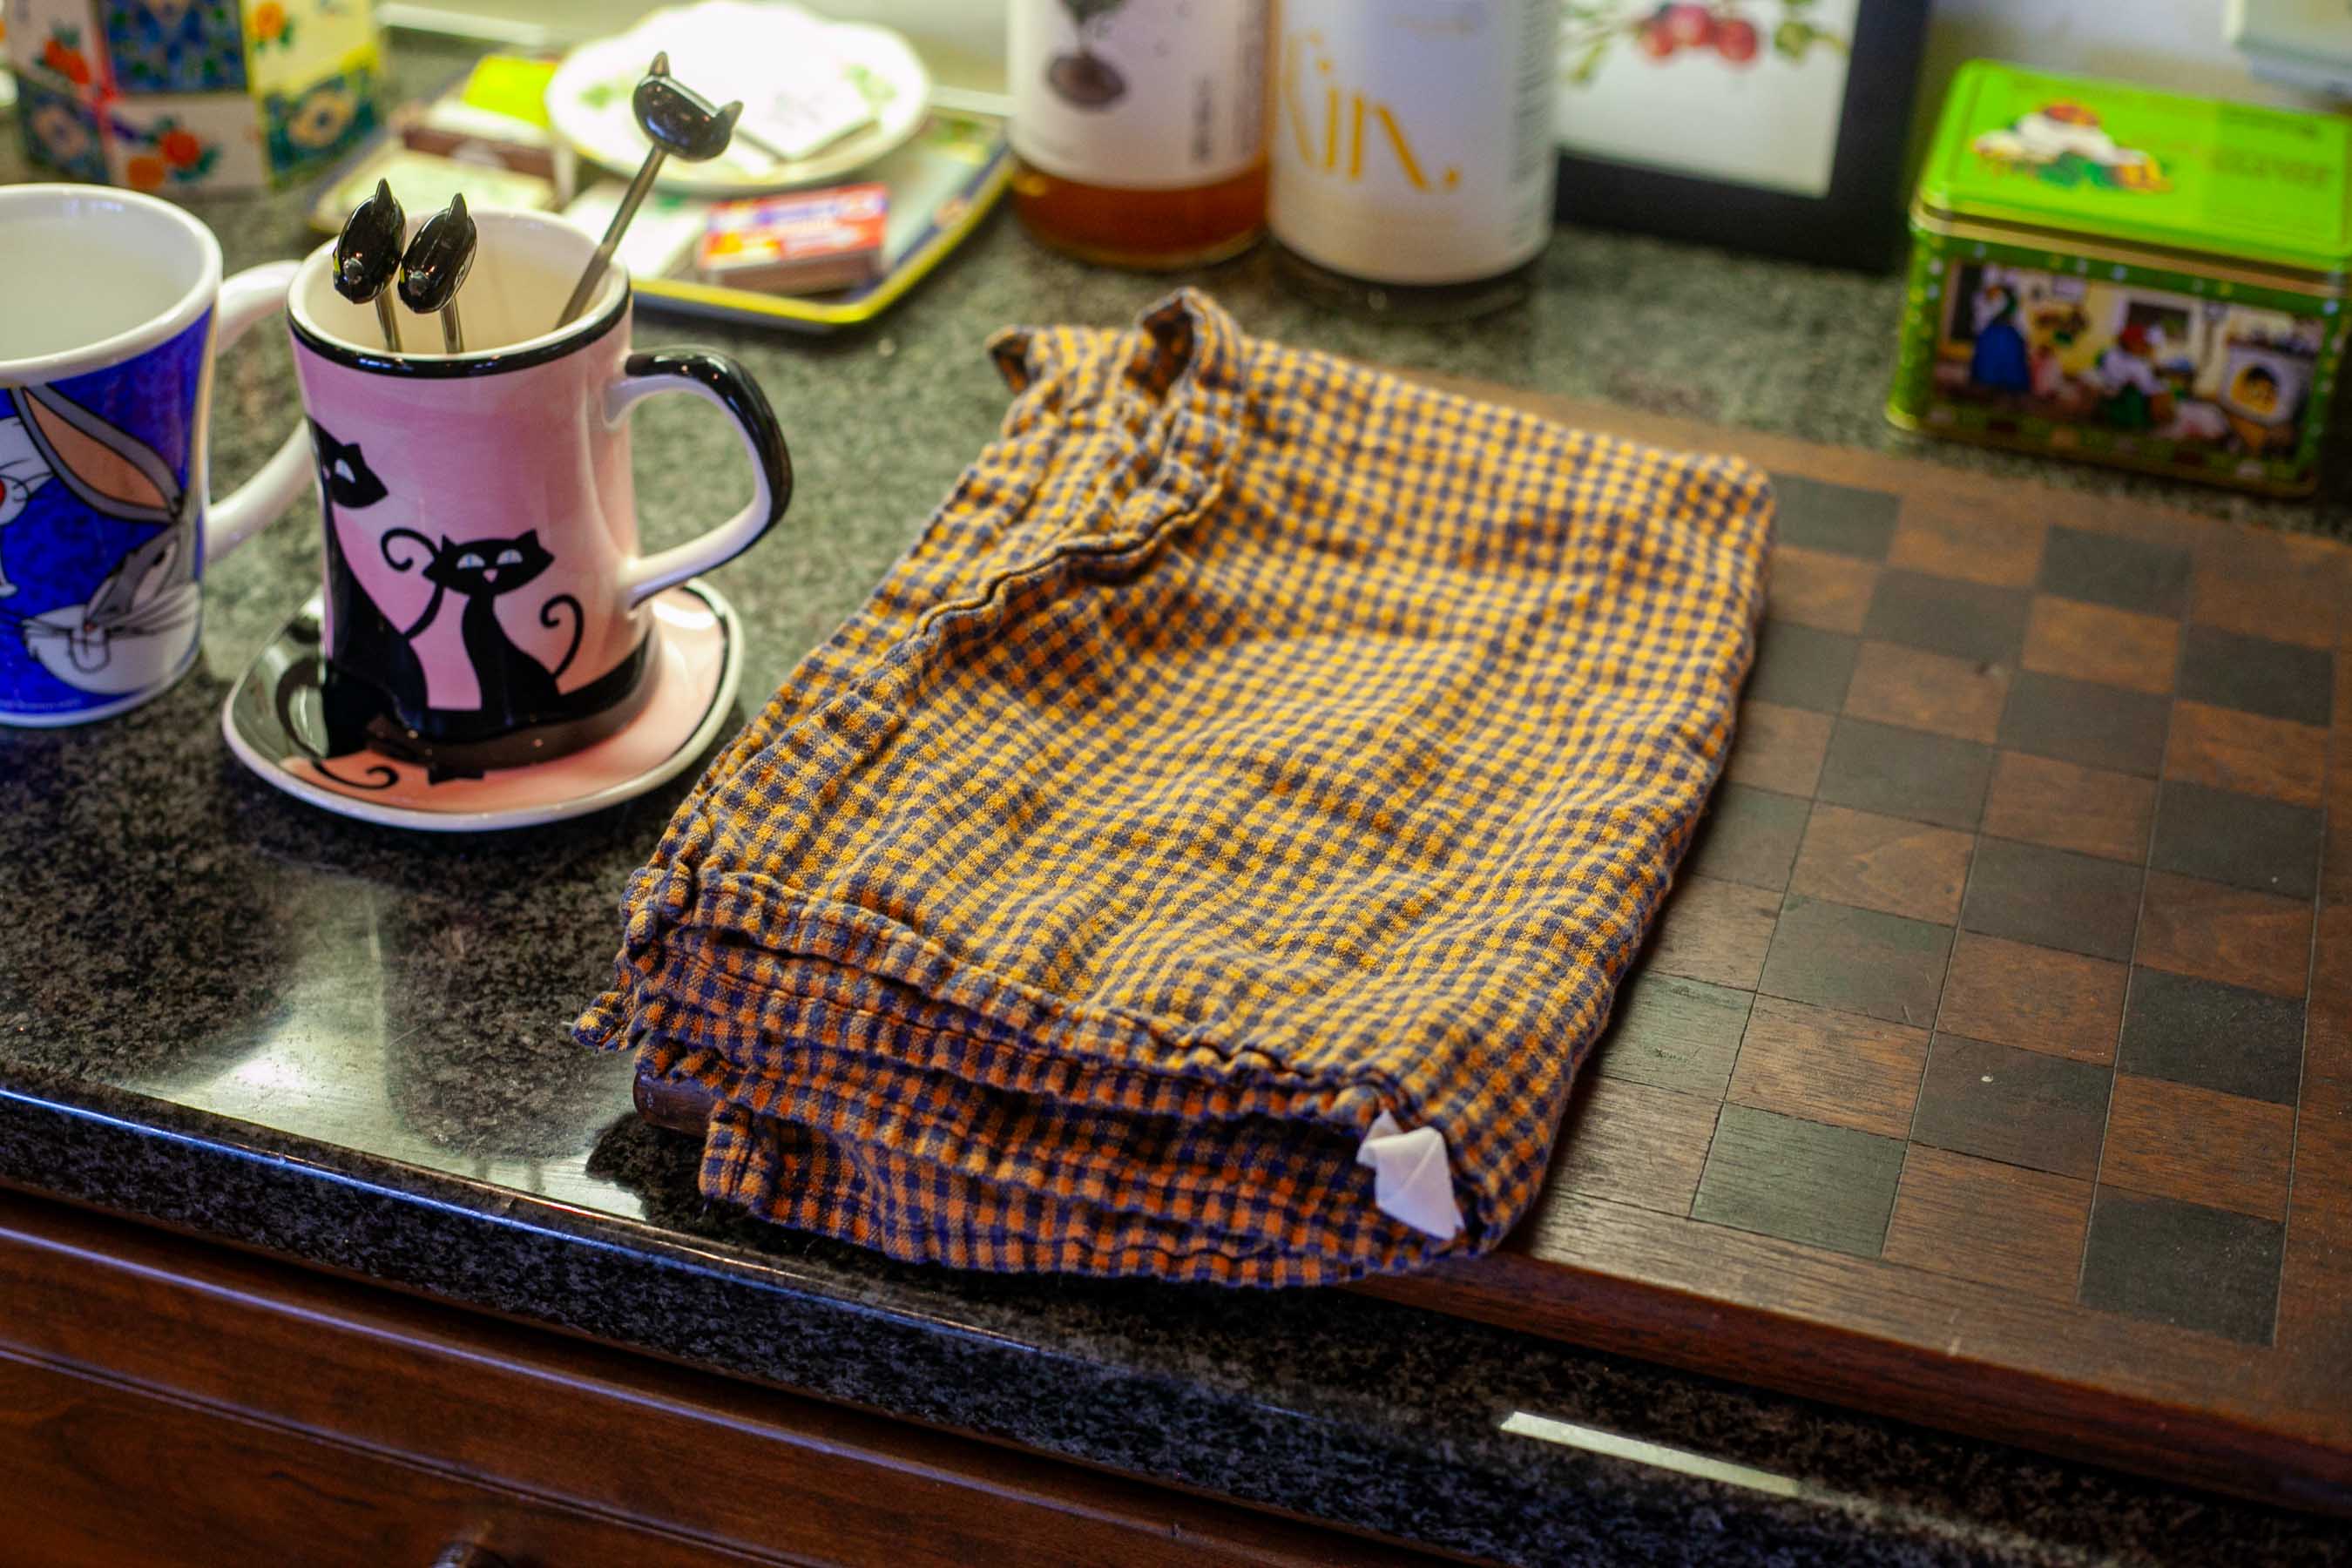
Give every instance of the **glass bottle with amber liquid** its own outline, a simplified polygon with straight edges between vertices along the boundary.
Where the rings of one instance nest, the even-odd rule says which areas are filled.
[[[1271,26],[1269,0],[1011,0],[1007,63],[1013,110],[1010,139],[1019,162],[1013,186],[1016,212],[1041,242],[1088,260],[1145,269],[1171,269],[1222,259],[1248,247],[1263,230],[1266,208],[1265,67]]]

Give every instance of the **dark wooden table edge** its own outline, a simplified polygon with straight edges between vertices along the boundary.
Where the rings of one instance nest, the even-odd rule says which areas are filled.
[[[1370,1279],[1350,1288],[1391,1300],[1968,1436],[2213,1490],[2272,1506],[2352,1518],[2352,1448],[2310,1443],[2212,1413],[2077,1384],[2000,1363],[1953,1357],[1941,1363],[1922,1363],[1923,1346],[1506,1251],[1442,1263],[1424,1274]],[[1915,1396],[1908,1408],[1889,1408],[1890,1389]]]

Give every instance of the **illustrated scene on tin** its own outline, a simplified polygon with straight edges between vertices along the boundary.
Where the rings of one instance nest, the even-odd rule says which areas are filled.
[[[2294,445],[2321,345],[2323,319],[2040,269],[1987,262],[1958,262],[1947,273],[1935,383],[1943,396],[1993,404],[2055,421],[2200,445],[2250,458],[2282,453]]]

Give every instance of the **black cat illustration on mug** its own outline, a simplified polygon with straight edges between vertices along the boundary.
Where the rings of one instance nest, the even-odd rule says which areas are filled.
[[[548,596],[535,612],[539,624],[551,630],[571,624],[569,645],[552,668],[513,642],[498,616],[497,603],[539,578],[555,562],[532,528],[514,536],[437,541],[412,527],[385,531],[375,545],[386,565],[399,573],[417,572],[434,589],[423,609],[405,626],[394,621],[373,597],[347,558],[338,514],[373,507],[391,494],[357,444],[341,441],[315,421],[310,422],[324,506],[330,629],[323,672],[291,670],[278,704],[289,734],[302,732],[291,715],[294,691],[314,684],[320,690],[326,735],[314,761],[369,746],[430,763],[436,777],[479,776],[481,758],[452,757],[473,742],[570,716],[572,703],[558,684],[579,651],[585,621],[578,599],[565,592]],[[479,696],[471,710],[436,707],[416,640],[434,626],[453,594],[463,601],[458,637]]]
[[[394,529],[383,538],[386,560],[403,571],[409,565],[393,556],[394,543],[413,542],[427,550],[422,575],[436,585],[434,595],[415,623],[402,635],[412,639],[434,624],[446,595],[454,591],[466,600],[460,626],[463,644],[480,692],[479,711],[499,723],[526,723],[552,712],[560,701],[557,682],[578,651],[583,618],[577,599],[567,594],[554,595],[540,607],[539,623],[552,629],[562,624],[557,610],[569,610],[571,643],[552,670],[511,642],[495,613],[495,601],[537,578],[554,559],[539,542],[535,529],[510,539],[494,538],[458,542],[444,538],[436,544],[415,530]]]

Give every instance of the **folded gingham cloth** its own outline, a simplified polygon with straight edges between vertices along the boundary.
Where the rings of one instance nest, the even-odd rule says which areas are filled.
[[[1003,426],[864,608],[805,661],[689,795],[626,890],[617,978],[576,1029],[714,1097],[699,1177],[708,1197],[901,1258],[966,1267],[1301,1286],[1398,1270],[1499,1242],[1538,1194],[1570,1080],[1659,905],[1726,753],[1761,603],[1772,507],[1762,476],[1734,459],[1671,456],[1246,336],[1212,300],[1181,291],[1129,330],[1010,330],[991,349],[1016,396]]]

